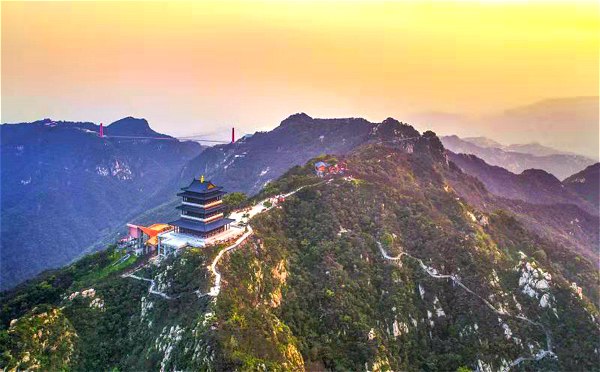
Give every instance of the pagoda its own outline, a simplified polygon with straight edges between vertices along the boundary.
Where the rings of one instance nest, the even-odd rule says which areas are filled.
[[[222,202],[222,198],[226,193],[221,187],[215,186],[212,182],[204,180],[204,175],[199,180],[194,179],[190,185],[181,189],[183,191],[177,194],[182,197],[182,204],[176,208],[181,211],[180,219],[169,223],[169,225],[174,226],[179,233],[196,236],[202,238],[208,238],[230,229],[230,224],[236,220],[224,218],[224,211],[225,207]]]

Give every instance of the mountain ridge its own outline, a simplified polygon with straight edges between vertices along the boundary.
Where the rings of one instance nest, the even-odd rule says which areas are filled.
[[[480,182],[447,161],[431,134],[416,141],[413,147],[367,143],[337,160],[347,162],[348,172],[323,180],[314,174],[315,161],[335,161],[331,156],[314,158],[302,166],[293,167],[258,194],[260,198],[296,190],[299,184],[310,184],[279,205],[249,221],[255,234],[244,245],[224,255],[219,267],[222,278],[220,294],[213,300],[195,294],[206,293],[213,279],[205,270],[220,249],[189,249],[158,264],[141,267],[135,276],[156,282],[151,286],[169,297],[151,294],[148,282],[121,275],[135,267],[124,267],[96,280],[95,270],[104,270],[120,259],[116,251],[100,252],[10,293],[2,293],[1,340],[27,340],[39,331],[34,322],[52,317],[41,338],[59,339],[74,332],[80,342],[54,353],[51,360],[44,351],[23,342],[5,344],[4,365],[25,367],[38,361],[74,371],[113,368],[125,370],[177,370],[252,371],[259,365],[272,371],[339,370],[366,371],[404,370],[409,371],[433,370],[456,371],[461,365],[472,370],[504,371],[519,361],[519,368],[550,370],[587,370],[596,366],[599,334],[596,285],[599,273],[587,259],[525,230],[519,222],[502,211],[483,212],[465,202],[452,188],[485,190]],[[443,276],[457,278],[469,291]],[[405,252],[405,258],[389,260]],[[551,352],[536,360],[542,351]]]
[[[124,216],[120,216],[118,223],[114,221],[107,227],[100,230],[98,238],[77,249],[87,252],[103,248],[123,232],[123,223],[133,221],[140,223],[167,222],[176,217],[173,207],[175,193],[191,179],[202,175],[222,185],[229,191],[241,191],[253,195],[289,169],[323,153],[349,154],[362,145],[370,143],[393,143],[410,153],[416,150],[422,137],[434,142],[440,160],[447,161],[443,145],[432,131],[424,132],[422,136],[411,126],[389,117],[380,123],[373,123],[361,118],[316,119],[302,113],[291,115],[282,121],[280,125],[270,132],[259,132],[229,144],[215,146],[196,152],[189,158],[177,160],[177,164],[165,166],[166,174],[154,176],[162,182],[155,182],[141,193],[138,205]],[[110,138],[110,127],[126,130],[129,123],[132,131],[123,135],[140,134],[139,129],[148,130],[147,120],[128,117],[121,120],[119,126],[106,126],[109,135],[104,144],[114,144],[119,151],[134,143],[143,146],[153,143],[157,146],[142,158],[153,163],[158,149],[172,155],[171,146],[178,141],[155,141],[144,139],[128,139]],[[78,133],[98,143],[97,131],[99,127],[91,123],[73,123],[55,122],[47,120],[12,128],[24,135],[33,129],[49,133],[64,131]],[[588,231],[591,220],[574,211],[569,215],[584,221],[583,233],[575,233],[575,241],[565,240],[579,251],[589,251],[589,245],[595,241]],[[105,173],[126,183],[131,182],[129,172],[118,159],[107,159],[110,163],[90,172],[100,175]],[[35,180],[25,173],[21,178],[20,174],[27,166],[20,166],[14,173],[19,179],[13,188],[18,189]],[[522,214],[524,210],[538,211],[530,226],[541,221],[548,223],[548,210],[541,212],[540,208],[518,207]],[[100,154],[107,150],[103,147],[88,147],[80,151],[77,156],[85,160],[81,155],[92,148]],[[554,224],[550,235],[556,237],[565,230]],[[74,213],[88,213],[93,216],[99,212],[73,207]],[[3,211],[18,204],[3,198]],[[126,199],[113,202],[112,210],[116,206],[128,205]],[[20,159],[18,143],[10,156]],[[105,191],[117,196],[121,193],[118,187]],[[53,136],[61,143],[68,143],[67,137]],[[139,169],[135,174],[141,176],[155,165],[145,170]],[[2,136],[3,150],[7,148],[6,136]],[[182,151],[193,144],[181,143]],[[70,162],[77,157],[70,154],[67,158]],[[23,196],[16,196],[10,200],[21,200]],[[70,181],[66,180],[60,185],[68,185]],[[574,202],[565,198],[561,202]],[[34,233],[43,235],[43,230]],[[24,138],[13,134],[13,138]]]
[[[458,135],[463,138],[475,135],[489,137],[500,143],[518,144],[524,141],[533,141],[541,143],[563,152],[574,152],[598,162],[598,153],[599,145],[598,141],[599,103],[599,96],[585,96],[548,99],[506,109],[474,116],[442,112],[424,112],[407,116],[408,121],[417,125],[419,129],[426,128],[445,135]],[[585,167],[581,166],[564,175],[556,175],[561,179]],[[465,152],[455,149],[450,149],[456,152]]]
[[[483,121],[492,122],[497,128],[504,128],[499,134],[503,134],[503,141],[511,143],[517,142],[525,135],[556,148],[566,150],[577,149],[588,157],[598,160],[599,139],[598,134],[599,111],[600,98],[596,96],[581,96],[578,97],[551,98],[506,110],[500,113],[483,118]]]
[[[446,150],[453,165],[462,170],[465,176],[474,178],[472,182],[477,186],[462,187],[460,183],[451,183],[457,193],[471,204],[485,211],[492,212],[499,209],[503,209],[511,213],[525,226],[530,230],[553,241],[564,245],[592,260],[596,260],[600,243],[600,221],[597,208],[590,202],[570,191],[553,176],[541,170],[534,170],[518,176],[503,168],[489,165],[474,155],[456,154]]]
[[[585,169],[565,179],[563,183],[565,186],[575,193],[586,199],[598,208],[600,201],[600,163],[596,163],[589,166]]]
[[[514,173],[520,173],[527,169],[542,169],[554,175],[560,179],[564,179],[594,163],[594,160],[580,155],[568,154],[553,154],[541,156],[510,151],[505,151],[506,147],[483,147],[460,138],[460,137],[454,135],[440,137],[446,148],[455,153],[459,153],[472,154],[484,160],[489,164],[502,167]]]
[[[552,174],[541,169],[527,169],[518,174],[513,173],[501,167],[487,164],[484,160],[474,155],[458,154],[448,151],[449,158],[467,173],[471,174],[483,182],[491,193],[510,199],[516,199],[539,204],[552,204],[556,203],[575,204],[587,213],[599,215],[597,211],[592,204],[566,189],[561,181]]]
[[[513,152],[533,155],[537,156],[560,155],[573,155],[577,156],[578,154],[571,152],[561,151],[548,146],[545,146],[535,141],[527,143],[504,145],[487,137],[482,136],[478,137],[467,137],[459,138],[480,147],[489,148],[497,148],[509,152]]]
[[[380,142],[392,145],[395,139],[407,152],[415,151],[415,139],[406,140],[420,135],[415,129],[390,117],[380,123],[371,123],[362,118],[316,119],[304,114],[294,114],[283,120],[284,124],[267,133],[261,132],[232,144],[220,145],[209,148],[196,158],[191,160],[177,176],[160,192],[166,202],[133,219],[134,223],[146,224],[176,219],[175,208],[177,201],[172,195],[190,179],[203,175],[224,186],[228,191],[252,194],[289,168],[302,163],[311,157],[324,153],[350,154],[359,144]],[[474,192],[467,190],[463,195],[472,204],[482,208],[508,208],[531,230],[560,242],[590,258],[597,254],[598,238],[597,217],[590,215],[596,209],[576,195],[564,190],[554,176],[543,174],[536,175],[535,171],[527,172],[520,178],[501,168],[497,168],[504,183],[516,176],[519,194],[498,193],[492,184],[486,191]],[[529,180],[545,185],[544,180],[549,181],[544,201],[545,205],[538,205],[540,201],[534,189],[527,186]],[[577,204],[581,207],[559,207],[557,203]],[[105,246],[111,240],[103,239],[93,247]],[[487,191],[510,199],[488,197]],[[444,144],[438,143],[441,160]],[[433,136],[440,141],[432,132],[425,132],[423,136]],[[562,215],[557,212],[558,208],[569,212]],[[495,172],[491,172],[488,181],[493,180]],[[290,143],[293,150],[286,151]],[[522,203],[514,198],[526,199]],[[338,141],[330,143],[332,137]],[[482,190],[487,189],[481,183]]]
[[[172,178],[186,161],[201,151],[199,144],[174,141],[160,141],[144,139],[98,137],[99,126],[88,122],[63,122],[46,119],[34,123],[16,124],[3,124],[0,128],[1,133],[2,191],[1,205],[2,257],[2,288],[6,288],[47,268],[66,264],[81,254],[84,248],[108,232],[127,222],[127,216],[137,214],[149,207],[149,202],[160,187],[156,180]],[[109,125],[104,129],[109,133],[119,133],[124,136],[137,136],[142,133],[154,136],[144,119],[124,118],[116,127]],[[153,161],[157,156],[162,158],[160,162]]]
[[[172,138],[174,137],[159,133],[151,129],[147,120],[142,118],[135,118],[130,116],[118,120],[108,125],[104,130],[107,135],[137,136],[155,137],[160,138]]]

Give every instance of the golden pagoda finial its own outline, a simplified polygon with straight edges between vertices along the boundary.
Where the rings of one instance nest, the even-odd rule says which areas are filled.
[[[203,183],[204,183],[204,175],[201,175],[200,182]]]

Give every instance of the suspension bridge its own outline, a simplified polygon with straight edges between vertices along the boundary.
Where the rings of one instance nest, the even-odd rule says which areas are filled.
[[[203,138],[207,134],[201,134],[182,136],[164,136],[160,137],[156,136],[137,136],[115,135],[108,135],[104,133],[104,128],[102,123],[100,123],[98,135],[101,138],[116,138],[120,139],[143,140],[150,140],[183,141],[190,141],[220,144],[235,143],[235,128],[231,128],[231,141],[212,139]]]

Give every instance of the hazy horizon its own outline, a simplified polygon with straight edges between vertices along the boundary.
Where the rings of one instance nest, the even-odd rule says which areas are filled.
[[[313,117],[362,117],[377,123],[389,116],[413,124],[418,129],[462,136],[486,136],[501,142],[526,143],[535,141],[564,150],[587,154],[598,153],[598,127],[590,134],[590,124],[597,123],[597,114],[586,117],[585,125],[572,122],[576,130],[596,139],[583,143],[581,138],[535,128],[523,133],[503,133],[489,116],[549,99],[598,95],[599,35],[599,3],[494,2],[478,3],[278,3],[52,2],[30,3],[2,2],[2,123],[28,122],[48,117],[58,120],[103,122],[107,124],[127,116],[144,117],[157,132],[179,135],[220,132],[235,125],[240,134],[273,128],[288,115],[302,111]],[[419,122],[424,115],[442,113],[427,126]]]

